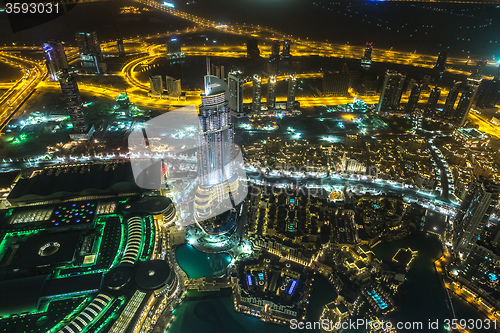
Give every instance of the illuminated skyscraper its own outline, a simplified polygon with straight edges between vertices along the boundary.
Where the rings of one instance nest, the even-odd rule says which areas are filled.
[[[367,42],[366,45],[365,49],[364,54],[361,60],[361,67],[365,69],[370,69],[372,61],[372,42]]]
[[[225,69],[224,65],[217,64],[212,62],[211,64],[212,68],[211,70],[211,74],[223,80],[225,79]]]
[[[438,103],[441,94],[441,90],[436,85],[431,91],[426,108],[426,116],[433,116],[436,112],[437,103]]]
[[[235,157],[234,134],[230,110],[228,106],[228,98],[227,86],[223,80],[211,75],[205,75],[205,91],[201,98],[201,103],[198,113],[200,127],[198,151],[198,162],[199,184],[194,203],[197,226],[201,228],[203,235],[197,239],[197,245],[207,251],[219,251],[236,245],[237,233],[237,217],[234,200],[238,186],[238,177],[233,166]]]
[[[260,51],[258,45],[258,41],[256,38],[252,38],[248,40],[247,41],[247,57],[252,59],[256,59],[260,58]]]
[[[420,84],[415,84],[412,88],[408,101],[408,102],[405,108],[405,112],[410,113],[412,116],[414,112],[418,103],[420,97],[422,85]]]
[[[75,34],[75,39],[79,50],[80,58],[81,63],[84,71],[88,73],[95,74],[101,74],[106,72],[107,68],[105,62],[103,61],[103,57],[99,43],[95,32],[85,33],[81,32]]]
[[[461,95],[456,109],[453,116],[453,121],[459,126],[463,126],[467,118],[469,112],[471,108],[481,80],[476,80],[468,79],[463,91]]]
[[[447,52],[440,52],[438,58],[434,67],[434,70],[438,71],[441,74],[439,75],[443,75],[444,72],[446,67],[447,56]]]
[[[148,95],[155,97],[162,97],[164,89],[162,76],[160,75],[149,76],[150,86],[150,94]]]
[[[477,80],[478,80],[482,79],[484,67],[485,69],[487,62],[487,60],[481,59],[477,61],[476,65],[471,74],[470,78]]]
[[[467,193],[455,218],[453,242],[453,247],[456,253],[460,253],[463,259],[467,257],[471,249],[480,237],[483,230],[490,217],[499,198],[500,186],[480,178],[479,180],[471,184]]]
[[[96,32],[84,33],[85,32],[80,32],[75,34],[75,38],[80,54],[101,54],[100,44],[97,38]]]
[[[243,112],[243,82],[242,75],[241,71],[233,71],[228,74],[229,97],[229,101],[228,105],[230,110],[238,115]]]
[[[275,109],[276,99],[276,90],[277,86],[276,75],[271,75],[269,79],[268,90],[268,97],[267,102],[268,106],[268,110]]]
[[[279,71],[280,61],[280,41],[278,40],[273,40],[271,47],[271,54],[270,54],[267,66],[267,72],[272,75],[276,75]]]
[[[60,77],[61,77],[59,81],[65,102],[67,107],[71,109],[79,110],[81,108],[82,104],[81,98],[79,92],[78,86],[76,81],[72,75],[68,73],[69,72],[65,70],[60,73]],[[83,118],[79,115],[74,118],[70,120],[74,121],[73,126],[74,128],[78,128],[78,125],[82,123]]]
[[[261,91],[262,87],[261,86],[261,82],[262,80],[260,76],[254,74],[253,79],[253,92],[252,105],[252,109],[253,113],[260,113],[261,109],[261,101],[262,95]]]
[[[450,117],[453,115],[454,111],[454,106],[460,92],[460,88],[462,84],[463,83],[459,81],[455,81],[453,85],[449,92],[447,97],[445,103],[443,110],[443,113],[445,117]]]
[[[178,37],[169,37],[167,40],[166,44],[167,50],[167,55],[169,59],[174,59],[184,57],[184,53],[182,53],[180,41]]]
[[[292,110],[294,106],[297,82],[297,78],[295,74],[291,74],[289,77],[288,84],[288,89],[287,100],[286,109],[288,110]]]
[[[179,99],[182,93],[181,85],[181,81],[180,79],[176,79],[172,77],[168,76],[166,76],[165,85],[168,95],[169,98],[174,99]]]
[[[60,72],[65,69],[69,69],[69,67],[63,44],[61,42],[52,40],[44,43],[44,52],[49,75],[51,79],[56,81],[59,80]]]
[[[201,103],[198,116],[200,120],[202,133],[200,137],[200,155],[199,159],[201,182],[204,186],[210,186],[221,183],[232,177],[231,170],[224,170],[225,165],[229,165],[233,157],[233,126],[231,121],[230,112],[226,96],[227,92],[226,84],[220,79],[214,76],[208,75],[205,78],[205,92],[201,97]]]
[[[281,54],[282,59],[287,59],[291,57],[291,40],[287,39],[285,39],[283,44],[282,55]]]
[[[89,139],[93,132],[93,125],[90,131],[86,123],[83,111],[83,107],[77,83],[73,76],[66,70],[61,70],[59,81],[63,95],[73,128],[69,136],[74,140],[84,140]]]
[[[387,70],[385,76],[382,91],[377,108],[377,112],[384,112],[389,110],[395,108],[399,107],[401,99],[403,92],[403,87],[406,76],[405,75],[391,70]]]

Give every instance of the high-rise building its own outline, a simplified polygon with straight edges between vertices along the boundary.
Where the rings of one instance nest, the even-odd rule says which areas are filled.
[[[268,63],[267,61],[266,72],[270,75],[276,75],[279,73],[280,67],[280,60],[278,59],[269,59]]]
[[[275,109],[276,103],[276,92],[277,84],[276,75],[271,75],[268,82],[268,96],[267,100],[268,108],[269,110],[274,109]]]
[[[260,113],[261,109],[261,101],[262,95],[261,91],[262,87],[262,80],[260,76],[258,75],[254,75],[253,78],[253,87],[252,108],[252,112],[255,113]]]
[[[62,70],[69,69],[69,67],[63,44],[61,42],[52,40],[44,43],[44,52],[49,75],[51,79],[56,81],[59,80],[60,73]]]
[[[492,245],[496,247],[500,247],[500,224],[497,224],[496,228],[494,229],[493,236],[491,241]],[[498,154],[496,155],[500,155],[500,151],[496,153]]]
[[[180,79],[176,79],[172,77],[168,76],[166,76],[166,89],[168,94],[168,98],[179,99],[182,93],[181,86],[181,81]]]
[[[105,62],[103,60],[102,55],[96,54],[82,54],[80,57],[80,61],[82,65],[83,69],[84,72],[94,74],[102,74],[106,72],[107,70],[107,66]]]
[[[439,87],[435,86],[431,91],[429,97],[426,107],[426,116],[431,116],[435,114],[436,114],[436,108],[441,94],[441,90]]]
[[[500,64],[497,68],[496,72],[494,76],[494,80],[500,81]]]
[[[487,80],[483,79],[478,89],[477,95],[477,99],[476,106],[484,108],[494,107],[500,97],[500,80],[495,79],[491,80]]]
[[[279,40],[273,40],[272,43],[271,48],[271,52],[270,59],[279,59],[280,55],[280,50],[281,44]]]
[[[387,70],[385,76],[383,85],[382,90],[377,108],[377,112],[384,112],[399,106],[403,92],[403,87],[406,76],[405,75],[391,70]]]
[[[228,105],[230,110],[237,115],[243,114],[243,86],[242,71],[233,71],[228,74],[229,98]]]
[[[461,95],[456,109],[453,116],[453,120],[458,126],[462,126],[465,122],[467,118],[469,112],[475,99],[476,94],[481,80],[476,80],[468,79],[463,91]]]
[[[60,75],[61,77],[59,81],[65,102],[67,107],[72,109],[76,109],[82,107],[82,103],[77,83],[73,75],[69,74],[67,70],[63,70]],[[78,128],[78,125],[82,123],[81,121],[84,117],[77,117],[70,120],[74,121],[73,126],[74,128]]]
[[[365,49],[364,54],[361,60],[361,67],[365,69],[370,69],[372,61],[372,48],[373,50],[372,42],[367,42],[366,45]]]
[[[358,94],[368,96],[373,96],[377,94],[378,79],[377,78],[375,74],[370,72],[363,72],[365,73],[361,73],[361,75],[357,81],[354,81],[354,87],[353,87]]]
[[[281,54],[282,59],[287,59],[291,57],[291,40],[287,39],[285,39],[283,45],[282,52],[282,56]]]
[[[459,274],[469,281],[481,281],[477,284],[482,285],[484,280],[481,278],[488,277],[486,281],[493,282],[497,279],[496,275],[489,275],[496,271],[495,270],[496,262],[498,258],[495,249],[485,244],[475,244],[470,250],[466,260],[460,265],[461,270]]]
[[[101,54],[100,44],[97,38],[96,32],[84,33],[85,32],[80,32],[75,34],[75,38],[80,54]]]
[[[271,75],[275,75],[279,72],[280,60],[280,41],[278,40],[273,40],[271,47],[271,53],[268,60],[267,67],[267,72]]]
[[[322,80],[322,96],[348,96],[348,91],[350,87],[350,74],[348,70],[346,70],[339,72],[324,72]]]
[[[217,64],[212,62],[211,65],[211,75],[213,75],[223,80],[225,79],[225,70],[224,65]]]
[[[477,181],[471,184],[467,193],[455,218],[453,241],[453,248],[456,253],[460,253],[462,258],[465,259],[472,248],[480,237],[485,226],[488,221],[499,198],[500,186],[492,183],[480,177]]]
[[[446,67],[447,56],[447,52],[440,52],[435,65],[433,69],[437,71],[441,74],[439,75],[443,75],[444,72]]]
[[[486,66],[487,62],[487,60],[481,59],[477,61],[476,65],[471,74],[470,78],[477,80],[478,80],[482,79],[483,71]]]
[[[408,102],[405,108],[405,112],[412,114],[413,114],[416,108],[417,107],[421,92],[422,86],[421,84],[414,84],[412,88],[408,101]]]
[[[125,49],[123,39],[119,39],[117,42],[117,47],[119,56],[124,56],[125,54]]]
[[[256,59],[260,58],[260,51],[258,45],[258,41],[256,38],[252,38],[246,41],[248,42],[246,43],[247,47],[247,57],[252,59]]]
[[[90,132],[86,123],[83,111],[83,106],[77,83],[74,77],[66,70],[62,70],[60,73],[59,81],[66,105],[73,127],[70,136],[73,140],[82,140],[89,139],[93,131],[93,126],[92,128],[92,132]]]
[[[200,174],[200,181],[203,186],[213,186],[222,183],[232,177],[231,170],[223,170],[226,166],[230,165],[233,158],[234,148],[233,127],[228,106],[228,102],[226,98],[227,86],[223,81],[214,76],[205,75],[205,91],[201,97],[201,104],[198,115],[201,124],[199,160]]]
[[[95,74],[101,74],[107,71],[107,67],[103,60],[103,56],[101,51],[100,44],[98,40],[95,32],[86,33],[82,32],[75,34],[75,38],[79,51],[80,57],[80,61],[85,72]]]
[[[227,86],[224,81],[214,76],[205,75],[205,91],[201,98],[201,105],[198,112],[199,123],[201,127],[198,137],[199,144],[198,153],[198,162],[199,184],[194,201],[196,220],[200,221],[196,225],[202,228],[202,235],[197,241],[197,246],[207,249],[216,250],[223,250],[236,245],[237,233],[237,217],[235,213],[234,200],[233,196],[238,186],[238,177],[233,167],[233,162],[235,157],[234,132],[227,97]]]
[[[150,91],[149,95],[155,97],[162,97],[164,89],[162,76],[160,75],[149,76],[150,86]]]
[[[288,85],[288,89],[287,100],[286,109],[288,110],[292,110],[294,106],[297,83],[297,77],[294,73],[289,76]]]
[[[169,37],[167,40],[166,44],[167,50],[167,55],[169,59],[173,59],[180,58],[184,57],[184,53],[182,53],[180,39],[177,37]]]
[[[454,111],[454,107],[459,94],[461,89],[462,83],[461,81],[455,81],[447,96],[443,110],[443,115],[446,117],[450,117],[453,115]]]

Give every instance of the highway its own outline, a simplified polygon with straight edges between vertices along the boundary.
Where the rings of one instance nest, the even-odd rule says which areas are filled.
[[[8,62],[22,68],[24,74],[22,78],[13,84],[9,83],[9,87],[7,91],[0,96],[0,132],[2,132],[10,120],[15,117],[20,106],[29,98],[39,85],[47,76],[47,69],[43,61],[37,61],[18,55],[17,52],[22,51],[36,51],[41,50],[41,47],[31,46],[19,46],[11,47],[0,47],[0,61]],[[68,48],[66,53],[69,64],[78,59],[78,48]]]
[[[260,50],[264,58],[271,53],[270,45],[273,39],[290,39],[293,45],[292,50],[292,55],[297,57],[304,56],[338,57],[343,58],[360,59],[364,51],[364,46],[354,46],[347,44],[338,44],[306,40],[287,35],[267,27],[248,25],[232,25],[222,24],[171,8],[165,7],[154,1],[148,0],[134,0],[137,2],[195,23],[197,27],[174,33],[178,35],[187,32],[210,30],[249,37],[258,37],[261,41]],[[137,49],[145,53],[144,57],[132,60],[124,65],[121,74],[131,86],[140,91],[149,91],[149,82],[142,82],[133,76],[137,66],[150,64],[157,57],[162,57],[166,51],[164,45],[146,43],[147,40],[174,34],[172,33],[127,39],[126,42],[144,43],[143,47]],[[396,51],[392,49],[387,50],[374,48],[372,55],[374,62],[387,62],[424,68],[433,68],[438,56]],[[187,56],[246,57],[246,45],[215,45],[191,46],[183,46],[182,50]],[[462,70],[465,65],[475,63],[473,59],[451,58],[447,62],[448,66],[447,71],[454,74],[470,75],[470,71]],[[318,101],[309,101],[308,106],[329,104]],[[102,44],[109,48],[113,43],[111,42]],[[314,77],[321,77],[321,73],[316,73]]]
[[[148,63],[158,57],[157,55],[147,55],[130,61],[124,65],[122,69],[121,74],[127,81],[131,85],[137,89],[144,91],[149,91],[149,86],[136,79],[134,75],[134,72],[137,66],[142,65]]]
[[[0,89],[10,89],[13,85],[14,87],[15,83],[5,82],[0,82]]]
[[[301,39],[300,37],[295,38],[291,36],[270,28],[257,25],[229,25],[205,19],[194,15],[161,5],[157,2],[150,0],[134,0],[137,2],[152,7],[156,9],[192,22],[203,28],[215,29],[222,32],[249,37],[255,37],[268,42],[268,44],[275,39],[290,39],[293,45],[292,50],[292,55],[298,56],[313,55],[343,57],[360,59],[364,51],[364,46],[354,46],[347,44],[339,44],[315,41]],[[388,62],[411,65],[421,67],[432,68],[435,64],[437,59],[437,55],[429,55],[419,54],[415,52],[408,53],[394,50],[391,48],[388,50],[374,48],[372,54],[374,62]],[[218,50],[214,49],[210,50],[206,47],[206,50],[185,50],[199,53],[202,56],[204,51],[215,53],[219,52],[233,54],[236,50],[240,53],[246,50],[241,46],[224,46]],[[450,66],[462,66],[470,63],[475,64],[476,59],[449,57],[447,63]],[[260,46],[263,55],[268,55],[270,52],[270,46]],[[470,72],[463,71],[459,68],[450,68],[453,72],[457,73],[470,74]]]
[[[197,105],[201,102],[199,94],[187,95],[186,100],[173,100],[154,98],[146,96],[147,95],[127,91],[130,101],[139,107],[146,108],[163,109],[167,110],[173,107],[179,107],[191,105]],[[108,98],[111,96],[116,96],[123,92],[122,90],[106,86],[94,84],[79,83],[78,86],[80,92],[86,93],[95,96],[100,96]],[[41,83],[40,87],[52,88],[56,90],[60,90],[60,85],[56,82],[46,81]]]
[[[478,125],[478,129],[483,132],[498,139],[500,139],[500,126],[497,126],[493,124],[483,116],[471,110],[468,115],[469,119],[469,120]]]
[[[24,58],[14,56],[4,52],[0,52],[0,59],[7,60],[17,64],[23,67],[24,73],[23,77],[18,81],[4,94],[0,98],[0,133],[14,116],[20,105],[24,103],[34,91],[39,83],[44,79],[47,73],[46,67],[40,62],[38,62]]]

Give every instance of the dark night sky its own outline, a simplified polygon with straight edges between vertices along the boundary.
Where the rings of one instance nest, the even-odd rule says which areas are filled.
[[[185,0],[170,0],[180,9],[224,23],[252,23],[274,27],[281,31],[305,38],[343,43],[362,45],[367,41],[374,41],[375,47],[388,48],[434,54],[441,50],[447,49],[452,55],[461,56],[473,55],[487,58],[500,57],[500,7],[493,5],[467,5],[389,2],[322,0],[313,1],[295,0],[198,0],[193,4],[187,5]],[[57,19],[35,28],[12,34],[4,14],[0,15],[0,42],[40,43],[51,38],[71,40],[75,31],[96,30],[103,40],[109,38],[128,37],[132,35],[161,32],[184,27],[193,24],[159,13],[130,16],[118,15],[119,7],[131,3],[124,1],[117,2],[101,2],[77,5],[75,9]]]

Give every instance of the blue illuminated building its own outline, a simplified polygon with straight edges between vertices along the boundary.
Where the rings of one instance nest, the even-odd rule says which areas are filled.
[[[51,40],[44,44],[44,53],[47,67],[50,78],[55,81],[59,80],[60,72],[65,69],[69,69],[68,61],[66,56],[62,42]]]
[[[247,276],[247,280],[248,286],[252,286],[253,282],[252,284],[252,275],[250,274],[248,275]]]
[[[379,307],[381,310],[386,309],[388,306],[386,302],[381,298],[375,290],[373,290],[367,293],[369,294]]]
[[[288,291],[288,294],[291,295],[296,287],[297,285],[297,280],[294,279],[294,281],[293,279],[290,287]]]

